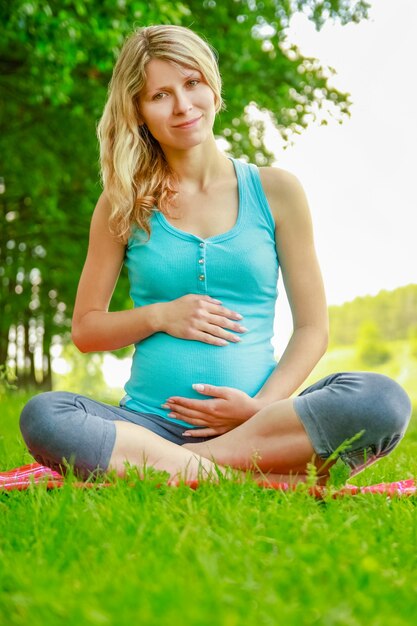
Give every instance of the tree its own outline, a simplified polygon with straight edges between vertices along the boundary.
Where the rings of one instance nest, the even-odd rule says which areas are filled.
[[[415,326],[417,306],[417,284],[410,284],[391,291],[383,290],[375,296],[362,296],[342,305],[329,307],[329,312],[331,332],[331,341],[333,345],[354,344],[361,324],[365,321],[374,320],[383,336],[393,340],[407,339],[410,331]]]
[[[357,345],[357,352],[360,360],[367,366],[377,366],[382,364],[389,360],[390,356],[390,352],[386,344],[383,340],[377,325],[371,321],[364,321],[361,326],[358,334]]]
[[[417,359],[417,325],[415,325],[409,329],[409,339],[411,354],[413,357]]]
[[[76,286],[85,255],[91,211],[100,192],[95,125],[101,113],[114,61],[125,37],[135,25],[166,23],[189,25],[209,40],[218,51],[225,88],[227,107],[216,123],[215,132],[227,140],[235,157],[245,156],[261,165],[272,159],[263,144],[264,124],[250,119],[249,110],[255,103],[259,110],[267,111],[285,139],[305,128],[321,110],[325,120],[333,116],[340,121],[348,114],[349,97],[329,85],[331,72],[314,59],[304,58],[297,49],[286,42],[286,29],[293,14],[303,10],[319,29],[327,19],[356,22],[367,16],[368,3],[361,0],[262,0],[240,0],[225,2],[187,0],[168,3],[163,0],[143,1],[79,0],[11,0],[0,5],[0,86],[3,97],[0,113],[0,154],[6,155],[0,173],[6,184],[6,192],[0,198],[0,280],[2,284],[0,299],[0,364],[5,362],[11,348],[15,350],[20,383],[51,385],[50,350],[54,335],[67,340]],[[112,302],[113,309],[130,307],[126,278],[122,278]]]

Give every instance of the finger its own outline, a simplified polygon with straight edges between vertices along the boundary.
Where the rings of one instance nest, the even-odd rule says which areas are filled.
[[[204,420],[204,425],[210,424],[210,413],[202,413],[198,411],[194,411],[175,404],[171,404],[169,408],[170,408],[170,412],[168,413],[168,417],[173,417],[177,419],[185,419],[186,421],[195,420]]]
[[[207,384],[200,383],[192,384],[192,388],[199,393],[217,398],[228,399],[230,391],[230,388],[226,387],[218,386]],[[206,407],[202,407],[201,411],[206,408],[211,411],[214,409],[211,405]],[[205,403],[206,405],[210,404],[206,401],[199,401]]]
[[[188,438],[206,437],[215,436],[222,434],[227,431],[223,429],[217,430],[213,428],[199,428],[188,431],[184,431],[182,434],[183,437]]]
[[[201,400],[179,397],[171,397],[167,399],[165,404],[161,405],[162,407],[178,412],[182,412],[192,417],[203,417],[206,415],[211,415],[213,411],[213,407],[211,402],[207,400]]]
[[[249,330],[244,326],[238,322],[230,320],[227,317],[215,314],[210,314],[208,321],[211,324],[218,327],[237,332],[244,333]]]
[[[215,337],[218,337],[224,340],[231,342],[237,343],[241,341],[240,337],[229,332],[228,332],[221,327],[216,324],[213,324],[209,322],[206,327],[207,328],[207,332]]]
[[[210,426],[210,425],[206,419],[202,418],[191,418],[181,413],[177,412],[173,412],[168,414],[168,417],[172,417],[172,418],[184,421],[190,424],[191,425],[202,427],[206,427]]]
[[[227,318],[235,320],[239,320],[243,319],[243,316],[238,313],[237,312],[220,305],[215,305],[217,306],[209,307],[209,311],[214,314],[216,315],[220,315]]]
[[[196,331],[192,339],[192,340],[201,342],[212,345],[219,346],[224,346],[229,345],[229,342],[224,339],[214,335],[201,331]]]
[[[213,298],[212,297],[207,295],[208,296],[200,296],[200,299],[217,305],[221,305],[222,303],[220,300]]]

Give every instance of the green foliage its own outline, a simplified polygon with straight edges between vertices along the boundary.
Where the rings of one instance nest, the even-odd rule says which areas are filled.
[[[16,380],[16,377],[14,373],[8,365],[0,365],[0,400],[4,398],[5,394],[10,391],[14,391],[18,389],[15,384]]]
[[[411,355],[415,358],[417,358],[417,324],[409,329],[409,335],[410,349]]]
[[[336,489],[336,490],[344,486],[347,482],[349,478],[350,474],[350,469],[347,464],[342,461],[341,458],[338,458],[335,464],[330,468],[329,473],[330,474],[329,481],[329,485]]]
[[[313,462],[307,463],[306,481],[304,485],[300,485],[301,490],[311,488],[317,486],[319,475],[324,473],[327,469],[330,463],[336,461],[329,469],[329,478],[326,484],[329,489],[333,488],[336,490],[346,484],[350,476],[350,469],[348,465],[342,461],[340,455],[344,452],[350,449],[353,443],[362,437],[364,430],[363,430],[342,442],[331,454],[324,462],[319,471]]]
[[[390,359],[383,364],[375,365],[366,365],[359,359],[356,345],[334,347],[329,349],[316,366],[306,381],[304,382],[299,391],[313,384],[324,377],[338,372],[349,371],[370,371],[386,375],[397,381],[405,390],[410,397],[413,403],[417,405],[417,388],[416,384],[417,376],[417,358],[412,356],[410,352],[409,340],[401,340],[403,341],[386,342],[391,354]]]
[[[54,383],[54,390],[62,390],[76,392],[86,396],[99,398],[106,402],[106,385],[102,374],[103,355],[99,353],[85,354],[80,353],[76,347],[72,344],[67,344],[62,353],[62,357],[68,363],[70,370],[65,374],[55,378]]]
[[[390,340],[407,339],[411,328],[415,327],[417,311],[417,284],[411,284],[391,291],[384,290],[375,296],[358,297],[353,300],[342,305],[329,307],[330,327],[330,337],[332,345],[348,345],[355,342],[361,325],[364,321],[374,321],[380,330],[383,337]]]
[[[390,352],[386,342],[383,341],[381,334],[376,324],[371,321],[364,321],[359,330],[358,337],[356,345],[359,358],[364,365],[371,366],[377,366],[384,363],[390,359]]]

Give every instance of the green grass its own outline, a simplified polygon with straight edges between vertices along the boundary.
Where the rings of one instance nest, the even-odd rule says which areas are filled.
[[[206,484],[194,492],[184,486],[177,488],[157,486],[158,476],[141,482],[133,476],[108,488],[84,490],[74,488],[70,479],[62,489],[47,491],[42,487],[0,495],[0,625],[14,626],[154,625],[289,626],[410,626],[417,615],[417,534],[416,497],[392,499],[371,494],[342,499],[318,501],[302,492],[286,493],[262,489],[252,484],[222,483],[218,486]],[[390,455],[350,481],[355,484],[368,484],[417,476],[417,411],[402,444]],[[27,397],[17,394],[1,401],[0,433],[0,467],[5,470],[32,460],[23,445],[18,428],[18,416]],[[320,368],[352,369],[339,366],[339,358],[347,363],[347,354],[329,355]],[[323,375],[317,370],[312,378]]]

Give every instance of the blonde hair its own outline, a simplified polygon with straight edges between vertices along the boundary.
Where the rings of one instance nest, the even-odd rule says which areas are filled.
[[[155,140],[145,125],[139,125],[139,94],[146,82],[146,66],[151,59],[160,59],[172,62],[201,72],[214,94],[216,113],[222,108],[221,81],[215,54],[210,45],[188,28],[171,25],[156,25],[138,29],[126,40],[117,60],[109,86],[108,98],[97,131],[100,144],[100,157],[102,182],[112,207],[109,223],[110,230],[120,241],[127,243],[132,225],[136,225],[150,236],[150,216],[155,205],[161,212],[169,214],[168,208],[176,194],[176,179],[169,167],[159,143]]]

